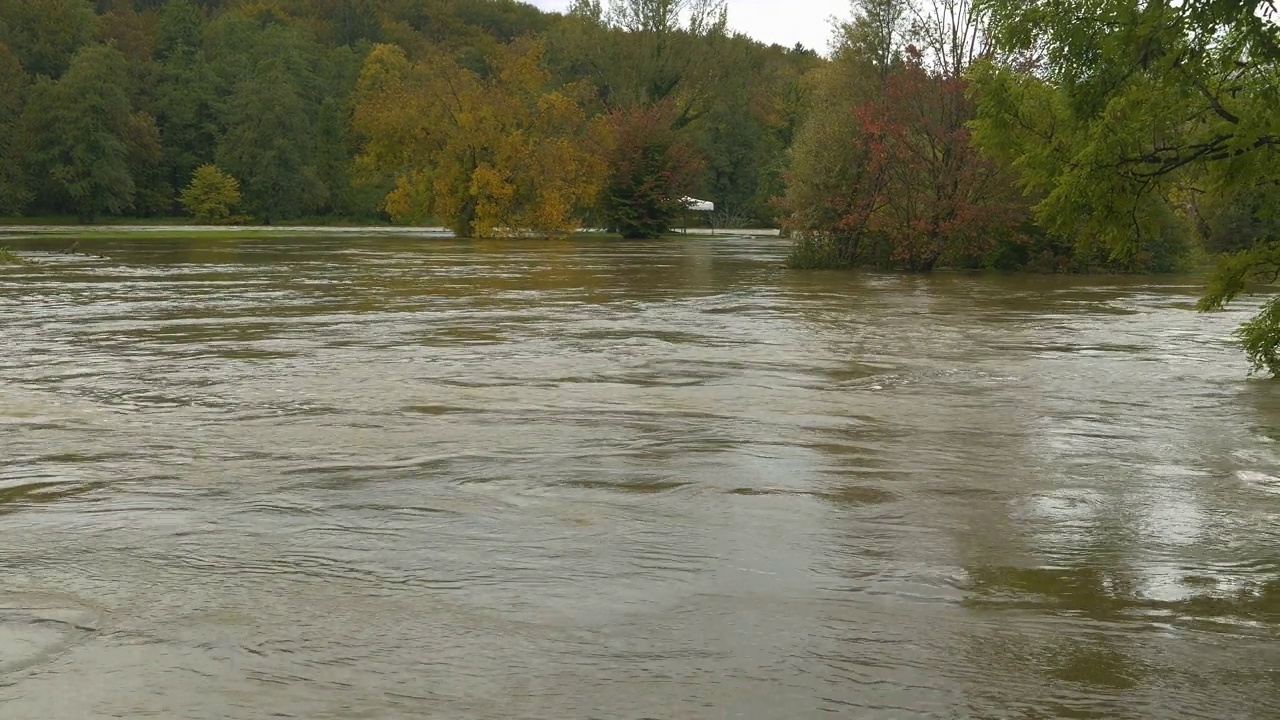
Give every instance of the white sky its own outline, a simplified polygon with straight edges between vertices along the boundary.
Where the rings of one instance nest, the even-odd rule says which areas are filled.
[[[850,0],[728,0],[729,23],[731,28],[745,33],[765,43],[775,43],[789,47],[798,42],[825,54],[832,32],[830,21],[832,17],[843,19],[850,15]],[[563,11],[569,6],[571,0],[524,0],[546,10]]]

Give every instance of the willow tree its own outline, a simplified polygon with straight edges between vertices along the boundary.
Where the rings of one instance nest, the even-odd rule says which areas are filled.
[[[1035,209],[1038,219],[1049,228],[1103,245],[1118,260],[1140,256],[1169,241],[1175,213],[1185,215],[1192,197],[1239,199],[1248,203],[1255,235],[1245,239],[1246,249],[1224,258],[1202,302],[1204,309],[1221,308],[1255,280],[1274,281],[1280,264],[1279,239],[1265,230],[1280,214],[1280,33],[1273,0],[1155,0],[1138,4],[1129,0],[984,0],[980,8],[990,16],[995,40],[1013,58],[1007,62],[982,64],[976,74],[979,108],[977,134],[984,147],[1015,162],[1028,189],[1044,197]],[[1241,333],[1255,368],[1280,373],[1280,299],[1273,299]]]
[[[487,75],[464,68],[450,57],[437,55],[413,64],[398,46],[376,45],[364,64],[356,90],[353,125],[364,141],[356,163],[366,176],[388,176],[395,184],[383,203],[386,211],[399,222],[441,221],[462,237],[532,234],[563,237],[579,227],[582,209],[597,195],[605,169],[593,136],[593,123],[584,111],[584,89],[575,85],[551,90],[549,74],[541,66],[542,47],[534,41],[518,41],[491,54]]]

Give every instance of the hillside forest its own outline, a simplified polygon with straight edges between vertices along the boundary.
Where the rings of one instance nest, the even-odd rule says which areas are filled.
[[[446,225],[462,236],[566,236],[583,227],[607,228],[627,238],[656,237],[683,220],[685,196],[712,200],[719,226],[781,227],[794,241],[789,265],[798,268],[856,267],[924,271],[946,267],[1056,272],[1163,272],[1218,259],[1203,305],[1211,310],[1280,275],[1280,38],[1273,0],[854,0],[845,20],[833,25],[830,48],[768,46],[730,31],[725,0],[576,0],[565,13],[549,13],[515,0],[0,0],[0,217],[181,218],[210,223],[375,222]],[[1241,333],[1256,367],[1280,368],[1280,305],[1271,302]]]

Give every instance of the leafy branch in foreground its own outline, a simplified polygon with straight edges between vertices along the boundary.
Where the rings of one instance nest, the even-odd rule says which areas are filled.
[[[1093,243],[1120,260],[1136,258],[1161,246],[1193,218],[1208,251],[1224,251],[1200,304],[1202,310],[1219,310],[1253,285],[1280,282],[1280,83],[1280,27],[1272,0],[1154,0],[1137,4],[1127,0],[979,0],[979,9],[989,17],[996,45],[1009,59],[982,63],[973,77],[978,113],[974,133],[986,151],[1009,160],[1020,172],[1024,187],[1038,198],[1035,218],[1046,228]],[[1280,375],[1280,300],[1272,300],[1237,333],[1254,368]]]

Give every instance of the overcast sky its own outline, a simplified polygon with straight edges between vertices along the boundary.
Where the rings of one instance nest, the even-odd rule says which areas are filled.
[[[849,0],[728,0],[730,26],[763,42],[791,46],[798,42],[825,54],[831,34],[830,18],[835,17],[842,19],[850,14]],[[569,5],[571,0],[525,0],[544,9],[563,12]]]

